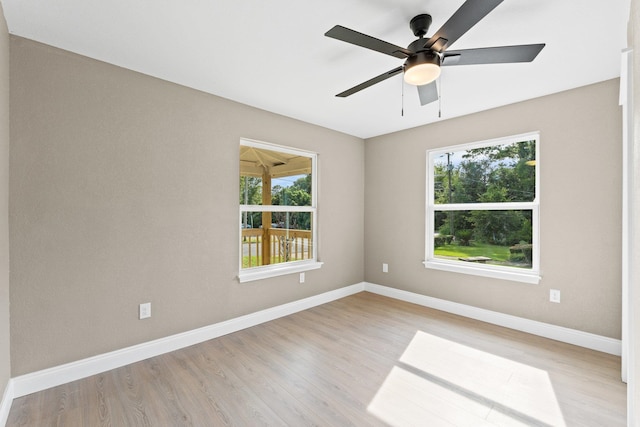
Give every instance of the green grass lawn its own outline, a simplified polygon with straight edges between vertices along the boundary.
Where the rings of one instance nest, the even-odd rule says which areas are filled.
[[[448,244],[435,248],[434,253],[435,256],[443,256],[459,258],[462,257],[467,257],[484,256],[489,257],[496,261],[509,261],[510,251],[508,246],[499,246],[472,242],[469,246],[460,246],[456,244]]]

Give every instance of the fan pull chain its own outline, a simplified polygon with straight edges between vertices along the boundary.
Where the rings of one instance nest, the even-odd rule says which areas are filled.
[[[405,81],[401,80],[401,117],[404,117],[404,82]]]
[[[442,116],[441,111],[442,111],[441,107],[442,93],[442,81],[441,76],[438,80],[438,84],[439,88],[438,93],[438,103],[439,101],[438,107],[439,109],[438,114],[438,118],[441,118]]]

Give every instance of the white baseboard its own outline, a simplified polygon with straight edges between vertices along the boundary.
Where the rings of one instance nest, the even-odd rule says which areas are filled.
[[[364,290],[364,283],[360,283],[253,313],[204,327],[92,357],[51,368],[19,376],[12,379],[13,389],[11,395],[15,398],[73,381],[173,351],[263,323],[348,296]]]
[[[0,426],[5,426],[6,424],[11,407],[14,398],[13,385],[13,380],[9,379],[3,394],[0,403]]]
[[[532,320],[453,302],[371,283],[365,283],[364,286],[366,291],[450,313],[517,330],[563,342],[603,352],[619,356],[621,355],[622,347],[620,340]]]
[[[22,396],[103,372],[196,344],[345,297],[362,291],[366,291],[482,321],[548,338],[616,355],[621,355],[621,341],[588,333],[491,311],[383,286],[364,282],[328,292],[193,330],[62,365],[12,378],[8,384],[0,408],[0,426],[4,425],[2,416],[6,419],[13,399]]]

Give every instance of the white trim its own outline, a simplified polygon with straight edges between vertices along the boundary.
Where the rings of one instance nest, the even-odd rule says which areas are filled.
[[[237,277],[240,283],[258,280],[290,274],[308,271],[318,269],[322,267],[323,263],[314,261],[300,261],[299,263],[295,262],[283,263],[260,267],[256,267],[251,269],[247,269],[240,271]]]
[[[513,281],[531,284],[539,284],[541,277],[539,273],[534,271],[523,269],[519,269],[515,267],[505,267],[484,265],[480,266],[474,263],[465,263],[458,261],[451,261],[436,259],[422,262],[426,268],[472,275]]]
[[[321,267],[322,263],[318,261],[318,242],[319,242],[317,205],[318,199],[318,153],[310,151],[244,138],[240,138],[240,146],[247,146],[255,148],[307,157],[311,160],[311,206],[273,205],[251,205],[239,204],[238,242],[242,242],[242,218],[244,212],[308,212],[311,216],[311,239],[314,243],[311,247],[312,252],[310,261],[304,261],[308,264],[303,267],[296,266],[290,267],[291,262],[280,263],[286,266],[286,269],[279,266],[269,265],[254,269],[243,269],[243,245],[239,244],[238,277],[239,283],[257,280],[316,269]]]
[[[14,397],[13,380],[9,379],[2,397],[2,401],[0,403],[0,426],[5,426],[8,419],[9,414],[13,401]]]
[[[425,260],[423,264],[427,268],[514,281],[532,284],[537,284],[541,281],[540,270],[540,191],[541,187],[540,170],[540,131],[533,131],[527,133],[470,143],[431,149],[426,151],[426,171],[425,184],[426,189],[425,208]],[[436,157],[447,153],[478,148],[497,146],[532,140],[535,140],[535,199],[530,202],[478,203],[465,203],[435,204],[434,165]],[[434,243],[435,211],[465,211],[467,210],[532,210],[532,235],[533,255],[532,269],[510,268],[482,264],[469,267],[464,261],[452,260],[448,261],[435,256]]]
[[[481,321],[509,328],[571,344],[619,356],[621,352],[621,340],[614,339],[563,327],[536,321],[501,313],[449,301],[371,283],[365,283],[365,291],[412,303]]]
[[[530,137],[535,135],[536,139],[539,139],[540,131],[532,131],[515,135],[500,137],[468,143],[463,143],[444,147],[440,147],[428,150],[430,153],[434,153],[434,155],[441,154],[445,154],[451,151],[457,151],[481,148],[498,145],[505,145],[518,142],[527,141]]]
[[[245,146],[274,151],[280,151],[288,154],[305,156],[312,158],[318,154],[314,151],[311,151],[273,143],[241,137],[240,140],[240,145]]]
[[[634,116],[635,112],[634,97],[634,63],[634,49],[626,49],[621,52],[620,102],[623,112],[622,117],[623,153],[623,173],[622,236],[622,337],[623,347],[621,369],[621,376],[623,381],[627,382],[627,419],[630,426],[640,425],[637,421],[638,403],[635,397],[639,386],[636,381],[638,377],[636,357],[637,339],[636,320],[638,315],[634,306],[635,294],[638,290],[636,284],[638,272],[637,268],[634,264],[634,259],[638,250],[638,246],[634,237],[637,233],[638,220],[636,218],[638,175],[634,166],[637,161],[640,145],[635,136],[635,127]]]
[[[267,309],[197,329],[88,358],[35,372],[13,378],[13,398],[19,397],[113,369],[196,344],[244,329],[361,292],[364,288],[364,282]]]
[[[499,211],[506,210],[532,210],[532,202],[488,202],[486,203],[455,203],[443,205],[433,205],[438,208],[433,210],[442,211],[454,211],[477,210],[495,210]]]
[[[621,377],[623,382],[628,383],[629,371],[630,337],[629,333],[630,323],[630,306],[629,291],[632,278],[632,242],[630,236],[633,236],[633,182],[634,171],[633,166],[633,119],[632,112],[633,86],[632,78],[633,72],[632,68],[633,60],[632,50],[628,49],[621,53],[620,99],[619,103],[622,107],[622,216],[622,331],[622,347]]]
[[[621,343],[617,340],[592,334],[465,305],[370,283],[363,282],[352,285],[215,324],[96,356],[12,378],[7,386],[0,410],[0,417],[9,411],[13,399],[49,388],[93,375],[196,344],[263,323],[345,297],[365,291],[498,325],[616,355],[620,355]]]
[[[263,212],[303,212],[314,213],[314,207],[310,206],[304,206],[282,205],[240,205],[240,212]]]

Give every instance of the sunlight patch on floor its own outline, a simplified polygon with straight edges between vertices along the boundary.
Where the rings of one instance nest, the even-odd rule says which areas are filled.
[[[529,366],[422,332],[418,331],[396,365],[392,369],[368,407],[370,412],[385,422],[393,426],[421,425],[438,426],[551,426],[566,427],[552,384],[546,371]]]

